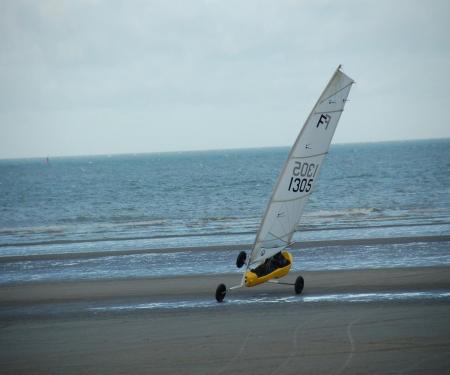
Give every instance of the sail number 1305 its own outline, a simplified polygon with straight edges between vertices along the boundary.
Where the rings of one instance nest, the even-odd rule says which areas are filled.
[[[288,189],[288,191],[299,192],[308,192],[311,190],[313,181],[319,167],[319,164],[311,163],[302,163],[296,160],[294,167],[292,171],[293,176],[291,177]]]

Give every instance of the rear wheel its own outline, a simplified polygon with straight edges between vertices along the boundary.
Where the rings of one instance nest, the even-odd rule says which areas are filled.
[[[236,265],[239,269],[240,268],[245,264],[246,257],[246,255],[245,251],[241,251],[238,256],[236,261]]]
[[[303,290],[304,286],[304,280],[302,276],[298,276],[295,282],[295,293],[297,294],[301,294]]]
[[[226,288],[225,284],[220,284],[217,288],[216,290],[215,297],[217,301],[218,302],[222,302],[225,297],[226,293]]]

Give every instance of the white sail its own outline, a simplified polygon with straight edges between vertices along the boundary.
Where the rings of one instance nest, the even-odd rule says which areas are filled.
[[[277,253],[291,244],[291,240],[301,216],[308,197],[312,192],[317,180],[324,158],[327,153],[338,122],[342,112],[351,87],[354,81],[343,73],[339,65],[306,121],[298,137],[291,150],[273,191],[272,195],[256,237],[247,267],[261,262]]]

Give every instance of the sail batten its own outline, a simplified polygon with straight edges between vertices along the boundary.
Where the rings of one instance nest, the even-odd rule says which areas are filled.
[[[339,110],[331,111],[315,112],[314,113],[314,114],[318,114],[331,113],[343,112],[343,109]]]
[[[339,89],[339,90],[334,93],[323,99],[322,99],[321,103],[322,103],[327,100],[328,100],[332,97],[339,93],[339,92],[344,90],[349,87],[352,87],[350,86],[354,83],[353,79],[352,82],[345,86]],[[344,101],[347,99],[345,98],[342,100]]]
[[[329,152],[325,152],[323,153],[313,155],[303,156],[293,156],[292,159],[306,159],[315,157],[325,155]]]
[[[309,196],[313,191],[325,157],[327,153],[338,122],[343,111],[351,87],[354,81],[343,73],[339,66],[326,86],[309,115],[300,132],[292,148],[275,185],[256,237],[247,267],[256,263],[260,263],[290,245],[304,208]]]
[[[306,195],[299,197],[287,199],[282,200],[278,200],[274,199],[272,202],[276,203],[281,202],[291,202],[299,200],[304,199],[310,195],[311,194],[306,194]]]

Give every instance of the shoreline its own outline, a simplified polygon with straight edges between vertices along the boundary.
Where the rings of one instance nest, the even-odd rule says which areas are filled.
[[[219,245],[184,247],[158,248],[150,249],[112,250],[85,252],[74,252],[37,254],[25,255],[12,255],[0,256],[0,264],[24,261],[45,260],[84,259],[100,258],[104,257],[148,254],[159,253],[199,252],[205,252],[236,251],[247,250],[251,248],[252,244],[239,244],[235,245]],[[348,239],[321,240],[305,241],[294,243],[291,247],[292,249],[313,248],[340,246],[350,246],[359,245],[364,246],[390,244],[400,244],[420,242],[441,242],[450,241],[450,235],[432,235],[428,236],[413,236],[391,237]]]

